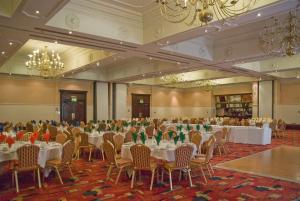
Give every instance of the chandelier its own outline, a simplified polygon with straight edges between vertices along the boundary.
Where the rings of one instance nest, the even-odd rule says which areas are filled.
[[[64,63],[62,62],[60,57],[58,53],[54,51],[52,51],[49,55],[48,53],[48,49],[46,45],[41,52],[38,48],[37,50],[33,50],[33,53],[28,55],[29,59],[25,62],[25,64],[28,70],[35,70],[39,71],[41,76],[47,78],[52,77],[56,77],[59,73],[63,71],[64,67]]]
[[[169,74],[171,75],[166,75],[159,78],[165,83],[170,84],[172,84],[179,83],[185,81],[183,78],[184,77],[180,74]]]
[[[272,25],[270,26],[265,25],[264,29],[260,34],[260,45],[265,54],[270,54],[279,53],[283,55],[285,55],[292,56],[296,54],[297,50],[300,46],[300,33],[298,28],[299,24],[298,25],[299,21],[298,21],[296,16],[296,12],[290,11],[289,14],[288,18],[284,21],[284,19],[281,23],[277,18],[272,17],[272,21],[273,21]]]
[[[160,6],[160,11],[166,20],[173,23],[179,23],[184,22],[188,25],[193,25],[196,20],[198,20],[201,26],[210,22],[215,16],[219,20],[224,20],[229,17],[233,17],[242,14],[246,12],[255,4],[256,0],[155,0]]]

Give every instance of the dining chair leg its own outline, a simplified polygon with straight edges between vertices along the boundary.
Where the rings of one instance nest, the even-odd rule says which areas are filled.
[[[170,188],[171,192],[173,190],[172,179],[172,172],[173,171],[169,170],[169,176]]]
[[[206,163],[206,167],[208,171],[210,177],[211,179],[212,175],[210,171],[209,165],[207,164]]]
[[[18,179],[18,175],[17,171],[14,171],[15,180],[16,186],[16,192],[19,193],[19,186]]]
[[[68,166],[69,171],[72,178],[74,177],[70,164],[66,165]]]
[[[36,178],[35,174],[36,174],[35,170],[33,170],[33,180],[35,185],[36,183]]]
[[[191,170],[189,168],[188,173],[188,175],[191,188],[193,185],[191,177]]]
[[[202,166],[200,166],[200,169],[204,178],[205,182],[206,184],[207,182],[207,180],[204,172]]]
[[[162,167],[162,172],[161,179],[162,183],[163,181],[164,177],[163,179],[164,173],[164,169]]]
[[[107,173],[106,177],[107,175],[107,179],[109,179],[112,168],[112,165],[110,165],[108,170]]]
[[[105,161],[104,152],[102,147],[101,146],[102,159],[104,161]]]
[[[218,144],[218,149],[220,156],[222,155],[221,152],[220,146]]]
[[[58,169],[59,168],[55,167],[56,172],[59,178],[61,184],[63,184],[63,182]]]
[[[135,177],[135,171],[134,169],[132,175],[131,188],[133,188],[133,185]]]
[[[116,179],[115,184],[117,184],[119,180],[119,178],[121,174],[123,167],[121,167],[118,173],[118,175]]]
[[[214,170],[210,162],[208,163],[210,168],[211,169],[213,174],[214,174]]]
[[[155,170],[154,171],[153,169],[151,178],[150,191],[151,191],[153,186],[153,182],[154,178]]]
[[[89,150],[89,157],[88,161],[90,162],[91,161],[92,149],[91,147]]]
[[[141,170],[139,170],[139,182],[141,182]]]
[[[181,181],[182,176],[182,172],[183,171],[179,170],[179,179],[177,180]]]
[[[40,189],[41,187],[41,182],[40,173],[40,169],[38,167],[37,171],[38,183]]]

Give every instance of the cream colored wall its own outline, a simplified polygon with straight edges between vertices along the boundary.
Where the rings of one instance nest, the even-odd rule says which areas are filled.
[[[59,102],[60,96],[59,89],[70,90],[76,90],[87,91],[87,120],[93,119],[93,83],[90,81],[68,80],[47,80],[36,78],[26,78],[12,77],[0,76],[0,89],[1,93],[0,104],[0,121],[11,121],[15,122],[20,121],[25,122],[32,119],[39,120],[55,120],[59,121]]]
[[[280,118],[291,124],[293,123],[300,124],[300,80],[294,80],[278,80],[276,84],[277,103],[276,108],[276,113],[275,118],[280,119]]]

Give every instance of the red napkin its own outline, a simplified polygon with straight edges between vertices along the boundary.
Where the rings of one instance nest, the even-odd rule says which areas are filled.
[[[10,136],[8,136],[6,140],[6,141],[8,145],[10,149],[12,145],[13,144],[15,143],[14,139]]]
[[[50,134],[51,133],[47,132],[43,135],[43,137],[47,144],[49,142],[50,138]]]
[[[23,131],[19,131],[16,135],[17,140],[21,140],[24,136],[24,132]]]
[[[34,144],[37,138],[36,137],[34,132],[30,137],[30,139],[29,139],[32,144]]]
[[[39,136],[39,134],[36,130],[32,135],[34,136],[35,140],[37,140]]]
[[[0,142],[4,142],[6,138],[6,135],[5,135],[1,133],[0,134]]]
[[[132,133],[136,132],[136,128],[135,127],[131,127],[131,129],[130,129]]]

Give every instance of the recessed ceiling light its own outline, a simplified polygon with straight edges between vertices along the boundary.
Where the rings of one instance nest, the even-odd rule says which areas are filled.
[[[182,64],[180,62],[176,62],[178,66],[179,65]]]
[[[67,33],[71,34],[74,32],[70,31]]]
[[[296,75],[298,76],[295,78],[300,79],[300,75]]]
[[[66,76],[64,75],[63,73],[62,77]]]
[[[149,56],[149,60],[152,60],[154,58],[150,57]]]
[[[120,41],[120,45],[124,44],[122,43],[124,42]]]
[[[58,41],[54,41],[55,44],[58,44]]]
[[[9,42],[9,45],[12,46],[14,44],[11,42]]]
[[[95,64],[98,66],[101,64],[98,62]]]
[[[205,33],[209,32],[207,31],[209,30],[205,29]]]
[[[5,51],[2,51],[1,54],[4,55],[5,53]]]
[[[160,70],[159,74],[163,73],[161,72]]]
[[[257,17],[261,17],[261,13],[257,13]]]
[[[260,76],[259,80],[261,81],[262,79]]]
[[[141,75],[144,77],[145,75],[146,74]]]
[[[38,10],[36,10],[35,13],[38,14],[41,12]]]
[[[9,72],[10,77],[12,74],[12,72]]]

